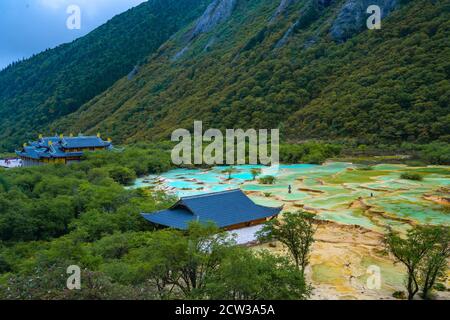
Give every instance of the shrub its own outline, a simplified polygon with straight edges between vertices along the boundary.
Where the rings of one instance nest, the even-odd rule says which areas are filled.
[[[115,166],[110,169],[109,168],[109,173],[112,179],[117,182],[123,185],[129,185],[133,183],[136,178],[136,173],[131,169],[124,167]]]
[[[357,168],[357,170],[362,171],[369,171],[373,170],[373,167],[371,166],[364,166]]]
[[[403,291],[395,291],[392,296],[397,299],[405,300],[406,298],[405,292]]]
[[[420,175],[415,173],[402,173],[400,177],[402,179],[418,181],[422,181],[423,179],[424,178]]]
[[[275,183],[276,179],[274,176],[270,176],[270,175],[268,176],[264,176],[260,178],[258,179],[260,180],[258,180],[260,184],[270,185]]]
[[[446,286],[442,283],[437,283],[434,285],[434,289],[437,291],[447,291],[447,290]]]

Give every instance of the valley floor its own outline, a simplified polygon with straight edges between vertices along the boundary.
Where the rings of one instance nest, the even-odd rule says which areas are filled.
[[[311,299],[320,300],[355,300],[379,300],[394,299],[392,295],[395,291],[404,291],[403,276],[405,272],[401,265],[396,265],[392,259],[383,252],[382,234],[357,226],[344,225],[332,222],[320,222],[316,234],[316,241],[313,246],[310,265],[307,270],[307,276],[314,288]],[[372,275],[369,271],[371,266],[380,269],[381,288],[377,289],[369,289],[367,279]],[[263,248],[267,249],[274,253],[287,254],[281,243],[269,244],[254,246],[255,250]],[[435,291],[436,299],[450,300],[450,292],[439,292]],[[446,287],[450,287],[449,281]]]
[[[277,206],[284,205],[283,212],[294,212],[301,209],[317,214],[317,231],[307,275],[314,288],[312,299],[394,299],[392,295],[395,291],[405,291],[404,284],[405,270],[384,253],[383,234],[387,225],[403,231],[410,226],[419,223],[448,224],[450,220],[445,209],[448,205],[440,200],[448,196],[449,168],[444,166],[410,168],[402,165],[377,165],[366,171],[348,163],[329,163],[322,166],[300,165],[283,166],[277,175],[276,185],[261,185],[251,179],[248,166],[241,166],[231,182],[223,180],[220,167],[209,171],[177,169],[158,178],[157,187],[183,195],[208,192],[231,188],[240,187],[258,204]],[[266,248],[275,253],[287,254],[280,243],[254,246],[255,250]],[[415,172],[423,175],[423,181],[410,181],[399,178],[402,172]],[[380,288],[369,289],[372,274],[373,270],[379,270]],[[450,291],[445,292],[435,292],[437,299],[450,299]],[[289,184],[292,188],[292,194],[288,193]],[[143,183],[139,180],[138,187]]]

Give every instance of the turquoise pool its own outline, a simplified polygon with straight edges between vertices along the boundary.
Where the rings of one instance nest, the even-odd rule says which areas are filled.
[[[373,166],[371,170],[358,170],[358,165],[342,162],[332,162],[322,165],[301,164],[281,165],[274,175],[277,179],[275,185],[262,185],[252,179],[251,168],[261,168],[264,176],[265,167],[256,165],[246,165],[236,166],[237,172],[233,173],[231,180],[227,180],[228,174],[221,172],[227,167],[215,167],[211,169],[175,169],[160,175],[154,175],[137,179],[133,188],[151,187],[164,190],[179,197],[239,188],[247,192],[256,203],[275,206],[284,205],[288,210],[304,207],[317,213],[317,218],[348,224],[356,224],[370,229],[381,230],[387,225],[402,229],[410,223],[433,224],[449,224],[450,220],[448,206],[424,198],[425,195],[450,195],[448,188],[450,184],[450,167],[442,166],[435,166],[416,168],[400,165],[384,164]],[[414,171],[424,176],[422,182],[400,179],[401,172]],[[361,208],[353,204],[361,199],[366,207]],[[287,192],[290,184],[292,188],[292,193]]]

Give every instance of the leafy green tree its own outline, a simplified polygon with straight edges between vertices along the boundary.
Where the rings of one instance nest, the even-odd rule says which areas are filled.
[[[153,299],[156,297],[153,288],[146,286],[126,286],[111,282],[111,279],[100,272],[96,272],[86,269],[81,269],[81,290],[71,290],[67,289],[66,284],[67,279],[66,266],[56,265],[49,268],[42,269],[37,267],[27,276],[12,275],[8,277],[5,284],[0,283],[0,299],[9,300],[128,300]]]
[[[421,147],[420,156],[428,162],[434,164],[446,165],[450,164],[450,143],[446,142],[436,142],[425,145]],[[447,120],[449,124],[450,120]]]
[[[450,228],[445,226],[440,227],[431,227],[427,236],[428,240],[433,244],[420,265],[418,275],[418,281],[422,291],[422,299],[429,299],[434,286],[437,280],[445,281],[447,274],[448,260],[450,257]]]
[[[408,299],[412,300],[419,290],[419,282],[421,276],[427,296],[430,289],[430,284],[434,282],[433,275],[438,275],[441,270],[438,263],[439,259],[433,260],[440,255],[432,252],[439,242],[442,233],[429,226],[417,226],[407,231],[406,237],[402,237],[399,233],[390,230],[386,236],[385,243],[388,251],[392,254],[396,261],[401,263],[406,267],[407,273],[406,287],[408,294]]]
[[[311,247],[314,241],[314,236],[316,229],[313,222],[313,215],[306,212],[298,211],[299,212],[292,213],[288,212],[284,213],[282,219],[278,218],[267,222],[261,230],[257,234],[259,241],[279,241],[287,247],[294,261],[296,266],[300,271],[303,277],[306,267],[309,262],[309,256],[311,251]]]
[[[145,276],[148,282],[157,289],[159,299],[165,299],[181,297],[184,294],[190,294],[182,291],[179,285],[182,281],[180,271],[186,252],[186,245],[184,236],[180,231],[166,229],[152,233],[146,242],[144,247],[133,250],[131,253],[133,260],[140,261],[145,266],[141,269],[145,272]]]
[[[0,274],[1,274],[12,271],[10,265],[4,256],[0,254]],[[1,253],[1,249],[0,251]]]
[[[290,299],[294,300],[301,299],[305,299],[309,297],[311,290],[310,286],[305,283],[305,279],[295,266],[290,263],[286,258],[275,256],[266,251],[256,252],[243,248],[237,247],[228,254],[221,263],[217,271],[211,274],[207,281],[205,289],[205,297],[210,299],[241,300],[267,300]]]
[[[257,176],[261,174],[262,170],[259,168],[252,168],[251,171],[251,173],[253,180],[256,180]]]
[[[98,184],[107,179],[111,177],[110,176],[108,170],[104,168],[91,168],[88,173],[88,177],[89,181],[95,184]]]
[[[94,241],[112,233],[117,230],[117,226],[113,218],[112,214],[106,214],[98,210],[90,210],[81,214],[80,217],[71,224],[70,227],[78,238],[84,241]]]
[[[87,154],[85,161],[67,166],[61,165],[52,165],[30,168],[22,168],[1,172],[1,178],[8,184],[6,189],[0,186],[0,240],[9,241],[50,240],[74,232],[81,241],[95,241],[103,236],[119,231],[133,231],[150,230],[150,225],[144,221],[140,215],[141,212],[152,212],[169,206],[174,200],[160,192],[147,190],[127,190],[121,185],[110,178],[110,169],[119,168],[119,172],[115,178],[120,181],[130,183],[134,176],[122,175],[122,172],[131,172],[135,162],[145,163],[149,171],[170,168],[170,157],[167,153],[168,146],[164,144],[141,144],[139,148],[130,147],[121,152],[95,152]],[[162,155],[158,158],[154,158],[152,163],[147,163],[146,158],[157,153]]]
[[[158,288],[159,296],[162,298],[177,297],[186,298],[199,298],[204,290],[208,277],[216,271],[227,252],[234,245],[234,241],[227,235],[223,233],[212,224],[206,225],[202,225],[198,223],[192,223],[185,234],[175,230],[165,230],[154,232],[147,242],[145,247],[139,249],[134,252],[138,257],[137,259],[146,262],[147,278]]]
[[[204,288],[208,276],[216,271],[228,249],[235,244],[234,240],[230,238],[227,234],[222,232],[212,224],[204,226],[198,223],[191,223],[188,230],[188,235],[186,239],[187,249],[184,263],[180,269],[182,281],[178,286],[186,293],[190,291],[195,295]]]
[[[129,185],[133,183],[136,178],[136,174],[133,170],[129,168],[116,166],[109,169],[109,173],[112,179],[117,182],[123,185]]]
[[[128,233],[123,233],[117,232],[113,234],[102,238],[94,243],[92,250],[94,255],[100,255],[104,259],[120,259],[127,255],[130,251],[133,246],[132,242],[133,240],[132,234]]]
[[[8,191],[10,187],[8,182],[7,182],[5,178],[0,175],[0,191],[6,192]],[[1,171],[4,169],[0,169],[0,173],[1,175]]]
[[[228,177],[227,180],[231,180],[232,178],[232,174],[238,171],[237,170],[237,169],[231,166],[227,168],[223,170],[222,169],[222,173],[227,174]]]

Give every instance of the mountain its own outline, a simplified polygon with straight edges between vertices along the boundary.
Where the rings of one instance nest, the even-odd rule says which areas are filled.
[[[138,69],[134,67],[142,63],[176,32],[201,15],[208,4],[208,0],[150,0],[117,16],[87,35],[75,41],[44,52],[24,61],[12,64],[0,73],[0,148],[9,149],[19,146],[28,138],[33,138],[51,122],[75,111],[81,106],[111,86],[119,79],[128,75],[131,79]]]
[[[271,128],[279,126],[286,139],[299,140],[314,138],[331,139],[355,139],[362,143],[392,143],[404,141],[425,142],[437,140],[449,140],[450,62],[449,1],[339,0],[215,0],[198,20],[179,32],[159,49],[156,55],[143,66],[138,76],[131,81],[123,79],[70,116],[53,125],[55,131],[69,126],[73,131],[102,132],[122,142],[141,140],[167,139],[175,128],[192,128],[194,120],[202,120],[205,126],[217,128]],[[383,14],[381,30],[368,30],[365,26],[368,3],[379,5]]]
[[[47,127],[53,132],[75,132],[95,133],[99,131],[119,142],[167,139],[175,128],[192,129],[194,120],[202,120],[205,127],[220,128],[280,128],[284,138],[297,141],[308,139],[345,139],[367,144],[378,143],[450,141],[450,60],[450,2],[446,0],[211,0],[196,19],[182,27],[143,62],[133,76],[121,78],[110,87],[67,116],[59,117]],[[368,30],[366,25],[368,5],[379,5],[383,16],[380,30]]]

